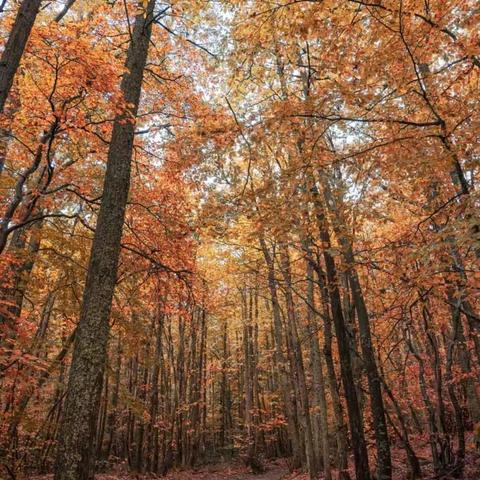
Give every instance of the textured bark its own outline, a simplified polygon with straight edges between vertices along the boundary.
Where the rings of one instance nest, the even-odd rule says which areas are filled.
[[[121,342],[122,340],[119,333],[118,339],[116,357],[116,362],[114,380],[114,384],[111,402],[111,408],[108,415],[106,428],[107,432],[107,445],[105,451],[103,452],[105,459],[108,459],[114,445],[116,433],[116,427],[118,412],[117,412],[119,400],[120,383],[122,363],[122,346]]]
[[[121,90],[126,102],[132,110],[117,117],[114,124],[105,177],[102,201],[93,242],[74,350],[63,417],[61,421],[55,471],[55,480],[91,480],[94,471],[93,446],[105,365],[109,332],[109,317],[117,272],[121,238],[130,180],[130,175],[134,136],[134,121],[139,103],[144,70],[146,63],[151,33],[153,11],[156,0],[150,0],[146,13],[137,15],[127,56],[127,72],[122,79]]]
[[[13,83],[14,78],[40,7],[41,0],[24,0],[21,4],[0,60],[0,113],[3,113],[6,101]]]
[[[4,169],[8,150],[9,140],[10,129],[8,129],[0,128],[0,175],[2,174]]]

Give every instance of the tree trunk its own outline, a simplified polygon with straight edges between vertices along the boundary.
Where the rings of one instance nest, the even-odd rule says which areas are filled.
[[[311,259],[311,254],[309,242],[307,240],[304,244],[306,250],[307,306],[308,334],[310,345],[310,359],[315,403],[318,410],[316,414],[317,419],[316,424],[317,435],[313,438],[316,438],[316,447],[317,455],[323,455],[323,467],[325,480],[330,480],[331,478],[329,443],[328,430],[327,409],[324,378],[322,362],[318,337],[318,326],[315,320],[313,267]]]
[[[251,468],[254,473],[259,473],[264,469],[257,458],[257,450],[255,430],[253,415],[254,397],[253,381],[254,377],[253,352],[252,335],[253,330],[252,325],[253,317],[252,313],[253,305],[253,297],[251,288],[244,287],[241,291],[242,302],[243,344],[244,372],[244,381],[245,411],[244,422],[246,433],[247,448],[246,455],[246,464]]]
[[[150,0],[146,12],[137,15],[126,62],[127,72],[122,79],[121,88],[124,99],[130,110],[115,119],[105,175],[102,201],[93,242],[74,350],[63,417],[60,426],[58,448],[55,466],[55,480],[91,480],[94,474],[93,441],[97,420],[109,332],[109,317],[117,273],[122,231],[129,187],[135,124],[132,120],[137,114],[151,33],[153,11],[156,0]]]
[[[75,2],[77,0],[67,0],[63,8],[55,18],[55,20],[57,23],[61,21],[68,12]]]
[[[348,237],[342,230],[345,224],[335,199],[328,184],[328,180],[324,179],[325,204],[329,206],[335,218],[332,223],[335,233],[342,247],[344,259],[346,264],[348,280],[351,287],[353,300],[357,314],[363,358],[363,364],[367,375],[377,453],[377,480],[389,480],[392,475],[392,468],[390,452],[390,443],[388,435],[383,398],[381,388],[381,382],[378,372],[372,340],[369,317],[358,274],[354,266],[355,262],[352,245]]]
[[[284,281],[284,290],[286,302],[287,317],[286,328],[287,336],[290,341],[292,351],[293,363],[292,368],[295,373],[294,378],[296,379],[299,393],[299,416],[303,431],[308,472],[313,479],[318,477],[316,453],[314,447],[311,421],[309,403],[303,358],[298,332],[297,321],[297,315],[293,298],[292,289],[292,283],[290,262],[288,248],[285,244],[281,244],[280,249],[280,255],[281,271]]]
[[[349,480],[348,465],[348,450],[347,428],[345,424],[342,405],[340,400],[339,389],[332,353],[332,338],[333,338],[330,313],[328,308],[329,302],[329,294],[326,283],[325,275],[317,261],[312,260],[314,268],[317,274],[318,282],[323,309],[324,345],[323,351],[327,370],[327,374],[335,421],[337,450],[336,451],[336,465],[340,473],[339,480]]]
[[[117,348],[116,363],[114,379],[114,385],[112,394],[111,409],[107,418],[107,438],[108,436],[107,445],[104,454],[104,458],[108,461],[115,440],[117,423],[119,397],[122,361],[122,351],[121,336],[119,332],[117,342]]]
[[[339,353],[342,381],[344,389],[349,420],[356,475],[357,479],[370,480],[370,474],[368,456],[362,420],[352,368],[351,354],[341,302],[341,298],[338,285],[338,280],[334,258],[330,253],[331,242],[324,214],[316,193],[316,198],[317,220],[320,232],[320,236],[323,246],[323,252],[330,295],[331,306]]]
[[[29,37],[40,7],[41,0],[24,0],[21,4],[0,60],[0,114],[3,113],[6,101],[13,83],[14,78]]]
[[[299,433],[296,422],[295,402],[291,395],[288,378],[286,372],[287,363],[283,351],[284,342],[282,332],[282,324],[280,312],[280,307],[278,299],[273,257],[268,248],[264,239],[260,237],[259,241],[266,262],[268,274],[268,283],[272,305],[273,323],[273,328],[275,344],[275,354],[276,366],[278,370],[281,387],[281,391],[285,408],[285,413],[288,431],[292,445],[293,455],[293,467],[298,468],[301,464],[302,453],[301,454]]]

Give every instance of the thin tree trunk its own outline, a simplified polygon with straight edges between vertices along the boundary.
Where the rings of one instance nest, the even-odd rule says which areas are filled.
[[[326,179],[324,179],[325,204],[329,206],[335,218],[332,223],[334,230],[341,244],[346,265],[348,278],[356,311],[360,334],[360,341],[363,357],[363,364],[367,374],[373,423],[375,435],[377,454],[377,470],[376,475],[379,480],[390,480],[392,475],[392,468],[390,452],[390,444],[387,427],[380,378],[378,372],[372,340],[369,315],[358,275],[355,266],[355,262],[352,245],[348,237],[342,230],[345,226],[339,207]]]
[[[317,410],[318,408],[316,427],[318,437],[316,440],[316,449],[318,457],[323,456],[323,467],[325,480],[331,480],[330,457],[330,451],[328,432],[327,410],[325,388],[322,360],[318,336],[318,327],[316,323],[315,313],[313,267],[311,259],[311,254],[309,242],[307,240],[304,244],[306,251],[307,303],[307,310],[308,332],[310,347],[310,358],[314,395]]]
[[[275,354],[276,366],[278,370],[288,429],[293,452],[293,467],[296,468],[300,466],[302,456],[300,448],[300,439],[296,421],[295,404],[290,392],[289,381],[286,375],[286,371],[287,363],[283,351],[284,342],[282,332],[282,324],[280,312],[280,307],[278,299],[273,256],[269,251],[266,243],[264,239],[260,237],[259,241],[266,262],[268,274],[268,283],[272,306],[273,326],[275,345]]]
[[[351,354],[341,302],[341,298],[338,285],[338,278],[334,259],[329,252],[331,247],[330,235],[328,231],[323,211],[317,196],[319,192],[313,192],[316,199],[315,205],[318,225],[323,246],[323,252],[330,295],[332,314],[336,334],[340,360],[341,373],[348,413],[356,474],[357,479],[370,480],[370,474],[368,456],[362,420],[352,368]]]
[[[317,261],[312,260],[314,268],[317,274],[318,282],[323,308],[324,346],[323,351],[327,370],[327,374],[335,421],[336,431],[335,429],[337,447],[336,454],[336,466],[340,473],[339,480],[349,480],[347,451],[348,447],[347,429],[344,418],[342,405],[340,399],[338,382],[333,359],[332,348],[332,338],[333,338],[330,313],[328,308],[329,302],[329,294],[326,283],[325,275]]]
[[[122,355],[121,334],[118,334],[117,344],[116,367],[115,366],[114,385],[112,395],[111,409],[107,418],[107,446],[104,453],[104,458],[108,461],[113,446],[116,433],[116,427],[118,412],[117,412],[119,400],[120,380],[121,378]]]
[[[281,244],[280,249],[280,255],[281,271],[284,281],[284,290],[286,302],[287,317],[286,328],[287,335],[290,341],[292,351],[293,363],[292,367],[295,373],[294,377],[297,382],[299,394],[299,416],[303,430],[308,471],[312,479],[318,477],[316,453],[314,447],[308,395],[302,351],[298,333],[297,318],[292,292],[292,284],[291,271],[288,248],[285,244]]]
[[[55,18],[55,20],[57,23],[61,21],[65,16],[68,12],[75,2],[77,0],[67,0],[63,8],[57,15]]]
[[[245,287],[241,290],[242,302],[243,338],[244,374],[244,379],[243,383],[244,387],[245,405],[245,423],[247,445],[246,460],[247,465],[251,468],[254,473],[260,473],[263,469],[256,456],[256,440],[254,423],[253,418],[254,394],[253,387],[253,380],[254,376],[253,367],[252,323],[253,319],[252,311],[253,307],[253,297],[251,288]]]

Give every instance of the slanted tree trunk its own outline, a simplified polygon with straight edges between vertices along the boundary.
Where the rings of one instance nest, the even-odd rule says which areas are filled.
[[[0,113],[3,113],[5,104],[12,86],[14,78],[29,37],[40,7],[41,0],[24,0],[21,4],[16,17],[4,50],[0,59]]]
[[[337,447],[336,454],[336,466],[339,471],[339,480],[349,480],[350,478],[348,471],[348,450],[347,427],[344,420],[343,410],[339,393],[339,386],[335,369],[332,352],[332,341],[333,337],[331,316],[329,310],[329,295],[324,272],[316,260],[311,259],[313,267],[317,275],[319,289],[323,312],[324,343],[323,352],[325,360],[327,376],[334,414],[336,431],[335,430]]]
[[[65,16],[68,12],[75,2],[77,0],[67,0],[63,8],[57,15],[55,18],[55,20],[57,23],[61,21]]]
[[[420,462],[412,446],[409,438],[409,434],[405,419],[398,401],[396,397],[386,382],[384,373],[380,364],[380,373],[384,391],[385,391],[393,406],[399,425],[398,429],[391,417],[386,409],[387,419],[403,445],[406,454],[410,469],[408,480],[416,480],[422,477]]]
[[[318,191],[314,190],[314,194],[317,220],[320,236],[323,246],[323,253],[330,296],[332,314],[335,330],[340,360],[340,367],[349,420],[352,446],[354,456],[356,479],[370,480],[370,474],[368,457],[361,413],[353,375],[351,355],[344,316],[342,309],[341,300],[338,284],[338,279],[334,257],[330,253],[331,246],[330,235],[323,210],[318,198]]]
[[[386,420],[380,377],[378,371],[372,339],[369,316],[359,277],[355,267],[355,261],[352,245],[346,233],[341,230],[345,228],[345,222],[327,179],[323,181],[324,187],[325,203],[330,209],[335,218],[332,222],[335,233],[342,247],[348,280],[351,287],[360,333],[360,341],[363,357],[363,364],[367,374],[370,400],[377,452],[377,480],[389,480],[392,475],[392,468],[390,452],[390,444]]]
[[[139,13],[136,17],[126,61],[127,71],[122,80],[121,90],[129,111],[121,114],[115,119],[104,182],[103,195],[94,236],[73,356],[64,411],[59,432],[58,450],[55,465],[55,480],[91,480],[94,473],[93,443],[98,414],[109,332],[109,318],[119,259],[122,231],[129,188],[135,124],[131,119],[136,117],[140,98],[144,70],[146,63],[152,28],[152,20],[155,0],[149,0],[146,12]]]

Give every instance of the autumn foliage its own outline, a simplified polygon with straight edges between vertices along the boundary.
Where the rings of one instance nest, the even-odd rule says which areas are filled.
[[[92,480],[95,471],[158,475],[219,463],[243,462],[252,473],[289,473],[269,462],[283,457],[289,470],[309,478],[373,480],[479,477],[480,458],[480,230],[478,177],[480,173],[480,14],[475,0],[322,0],[120,1],[92,0],[60,1],[0,1],[2,49],[0,73],[0,205],[0,478],[25,478],[54,472],[56,480]]]

